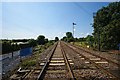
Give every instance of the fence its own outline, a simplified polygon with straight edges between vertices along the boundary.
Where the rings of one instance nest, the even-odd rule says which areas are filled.
[[[24,57],[32,54],[32,47],[28,47],[30,48],[26,48],[16,51],[15,51],[11,53],[0,55],[0,62],[2,65],[2,73],[3,75],[7,73],[9,71],[15,68],[20,62],[20,57]]]

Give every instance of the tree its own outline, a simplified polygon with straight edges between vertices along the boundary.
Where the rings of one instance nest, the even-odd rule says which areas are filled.
[[[46,37],[45,42],[46,43],[48,43],[48,39]]]
[[[91,46],[93,46],[94,41],[94,37],[92,35],[88,35],[86,38],[87,43]]]
[[[45,37],[42,35],[40,35],[37,37],[37,41],[39,45],[44,45],[45,43]]]
[[[74,38],[75,43],[76,42],[79,42],[79,39],[78,38]]]
[[[13,44],[10,43],[12,43],[11,40],[2,40],[1,44],[2,42],[2,52],[3,54],[12,52],[20,49],[20,47],[21,46],[17,45],[17,43]]]
[[[120,42],[120,2],[112,2],[114,3],[110,3],[107,7],[103,7],[103,8],[97,11],[96,16],[94,16],[94,25],[93,23],[94,30],[93,34],[95,39],[95,43],[97,47],[99,43],[98,42],[100,39],[100,47],[103,49],[117,49],[117,46]]]
[[[55,37],[55,42],[60,40],[59,39],[58,37]]]
[[[72,37],[68,38],[67,37],[67,42],[73,42],[74,40],[74,38]]]
[[[6,53],[12,52],[12,48],[11,44],[7,41],[2,41],[2,52],[3,54]]]
[[[66,36],[67,38],[71,38],[72,37],[73,39],[73,36],[71,32],[66,32]]]
[[[71,42],[75,40],[74,39],[73,36],[71,32],[66,32],[67,42]]]
[[[74,41],[74,40],[73,36],[71,32],[66,32],[66,36],[64,36],[61,40],[68,42],[70,42]]]
[[[65,35],[61,40],[66,42],[67,41],[67,37]]]
[[[79,38],[78,40],[80,41],[78,42],[82,42],[86,41],[86,38],[82,37],[84,38]]]
[[[13,39],[12,42],[25,42],[29,41],[29,39]]]
[[[92,43],[94,40],[93,36],[92,35],[88,35],[86,38],[86,40],[88,43]]]
[[[33,47],[37,45],[37,44],[36,40],[32,39],[31,38],[28,42],[30,46],[34,46]]]

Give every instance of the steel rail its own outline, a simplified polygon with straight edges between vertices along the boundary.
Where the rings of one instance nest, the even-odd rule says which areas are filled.
[[[71,75],[70,80],[76,80],[74,76],[73,72],[70,66],[70,64],[67,57],[63,48],[62,47],[61,43],[60,42],[61,48],[61,50],[65,61],[70,75],[70,77]]]
[[[45,64],[42,69],[39,75],[38,76],[37,80],[43,80],[44,76],[45,76],[46,70],[51,59],[58,44],[58,41],[53,48],[48,56],[48,57]]]

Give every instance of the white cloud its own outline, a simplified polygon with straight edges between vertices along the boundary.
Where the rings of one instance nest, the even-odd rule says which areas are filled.
[[[80,35],[84,35],[84,33],[80,33]]]
[[[78,37],[87,37],[85,36],[90,35],[90,33],[80,33],[80,36]]]
[[[91,34],[87,33],[86,32],[86,36]]]

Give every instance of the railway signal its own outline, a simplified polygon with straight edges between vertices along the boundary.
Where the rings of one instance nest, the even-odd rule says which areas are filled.
[[[74,40],[74,35],[75,27],[76,23],[73,23],[73,38]],[[73,39],[73,43],[74,45],[74,41]]]
[[[76,23],[73,23],[73,37],[74,39],[74,35],[75,27]]]

